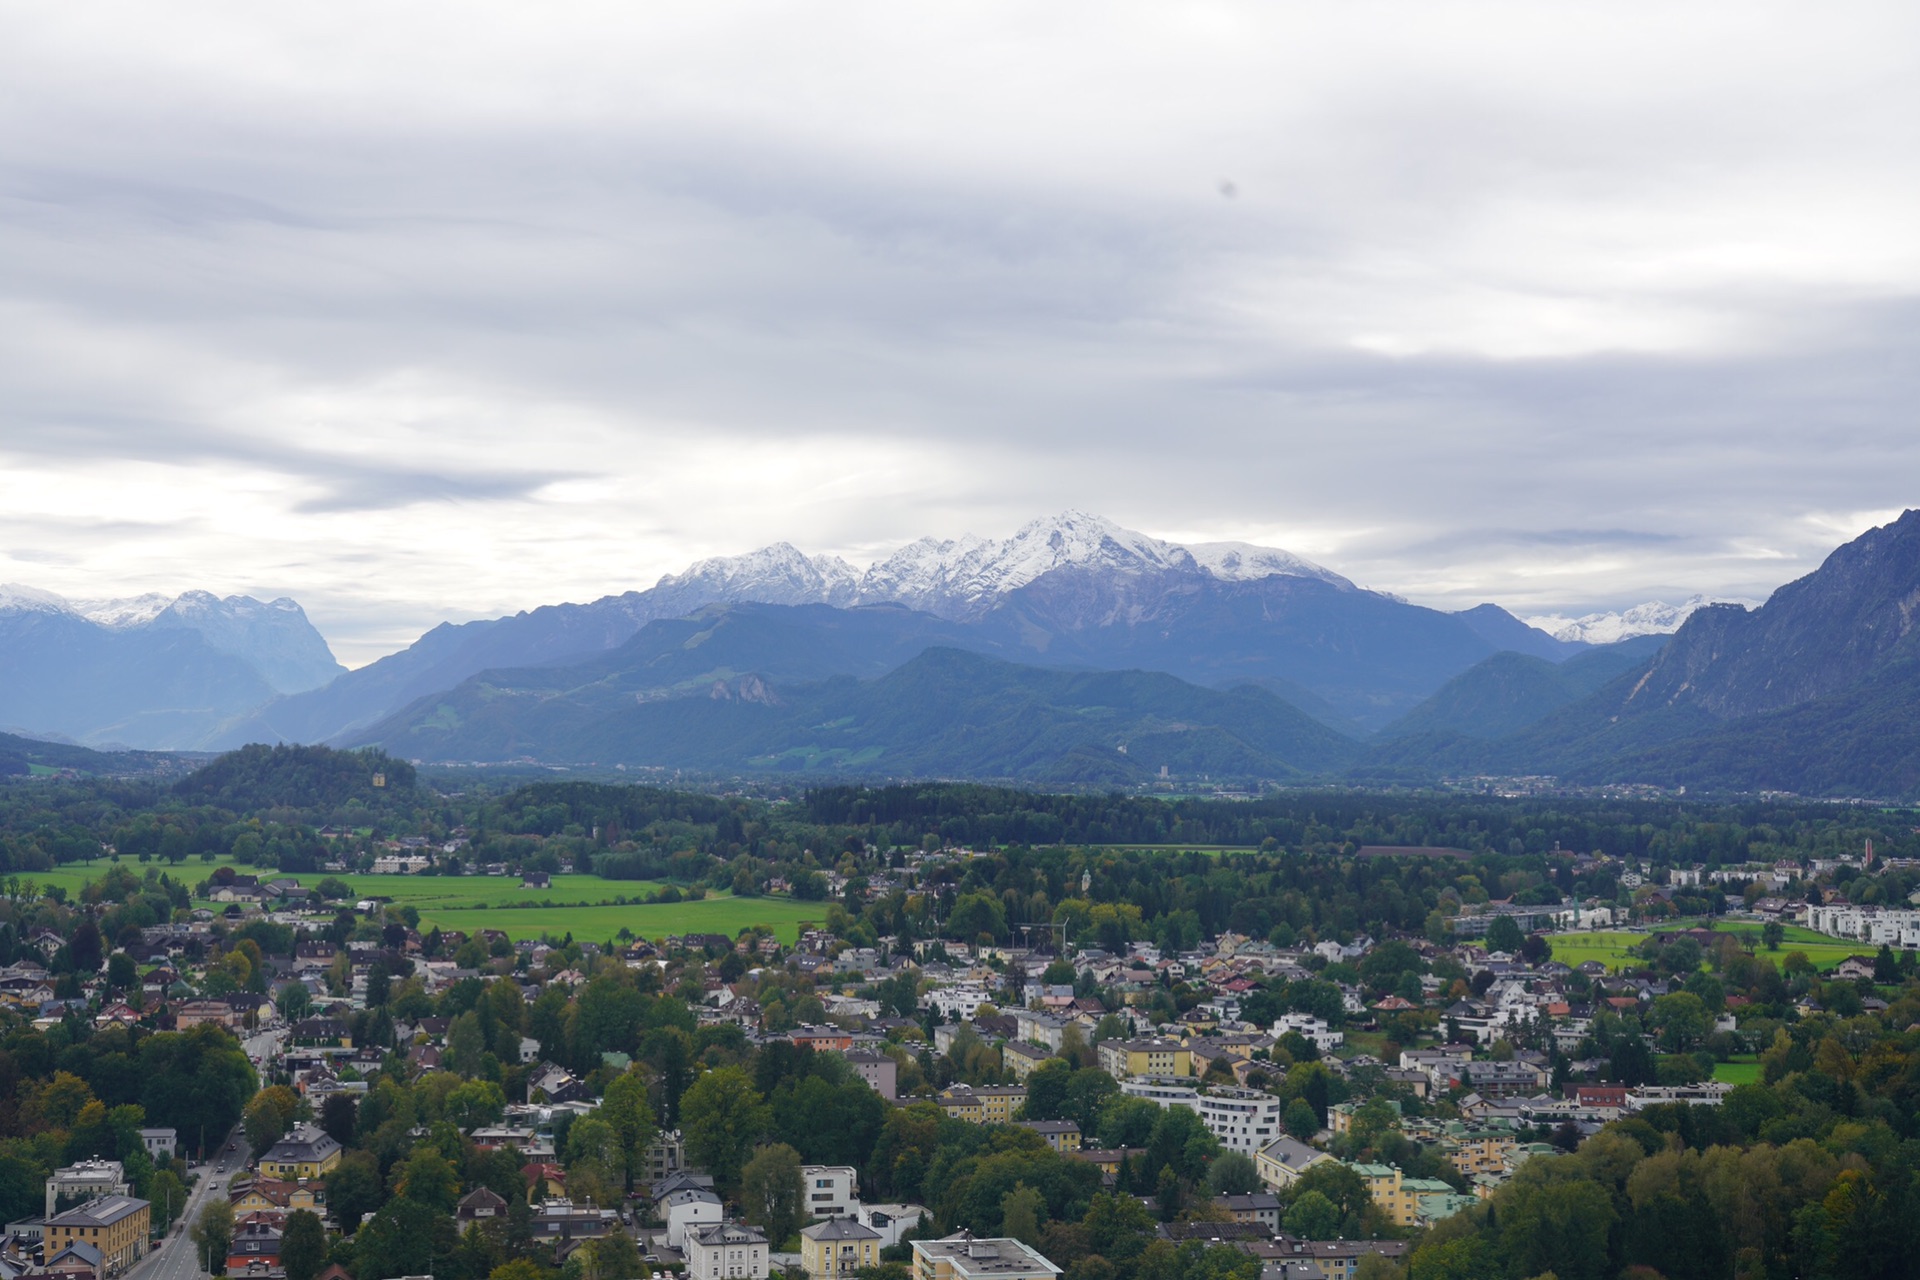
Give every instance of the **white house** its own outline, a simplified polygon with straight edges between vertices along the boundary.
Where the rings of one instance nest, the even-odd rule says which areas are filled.
[[[694,1227],[686,1233],[682,1247],[689,1280],[766,1280],[769,1274],[769,1245],[765,1237],[751,1227],[725,1222]]]
[[[721,1201],[714,1192],[701,1188],[687,1188],[674,1192],[665,1199],[662,1215],[667,1223],[668,1244],[672,1247],[680,1250],[688,1232],[699,1227],[719,1224],[723,1218]]]
[[[906,1232],[918,1226],[929,1213],[923,1206],[912,1204],[873,1204],[860,1206],[857,1215],[859,1221],[880,1235],[882,1248],[897,1245]]]
[[[857,1171],[851,1167],[803,1165],[801,1171],[806,1196],[802,1206],[809,1217],[822,1219],[855,1217],[859,1208]]]
[[[1291,1031],[1310,1041],[1323,1055],[1339,1049],[1344,1040],[1344,1033],[1334,1029],[1324,1020],[1308,1013],[1292,1012],[1283,1015],[1272,1024],[1271,1032],[1276,1040]]]

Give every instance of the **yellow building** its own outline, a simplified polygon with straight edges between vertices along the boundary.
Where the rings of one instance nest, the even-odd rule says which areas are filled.
[[[342,1153],[340,1146],[332,1137],[316,1126],[302,1123],[259,1158],[259,1172],[265,1177],[293,1181],[323,1178],[340,1164]]]
[[[801,1254],[802,1266],[810,1280],[841,1280],[862,1268],[875,1266],[879,1263],[880,1234],[852,1218],[835,1218],[804,1228],[801,1233]]]
[[[1192,1054],[1187,1046],[1165,1039],[1103,1041],[1098,1048],[1099,1066],[1116,1080],[1134,1076],[1183,1077],[1193,1075]]]
[[[1411,1227],[1421,1224],[1421,1196],[1451,1195],[1455,1190],[1447,1183],[1430,1179],[1406,1178],[1396,1166],[1377,1164],[1349,1164],[1350,1168],[1361,1176],[1372,1199],[1396,1226]]]
[[[1002,1047],[1003,1063],[1012,1073],[1016,1081],[1024,1083],[1033,1072],[1055,1056],[1049,1049],[1018,1042],[1009,1042]]]
[[[1039,1134],[1055,1152],[1067,1153],[1080,1150],[1082,1142],[1082,1133],[1077,1123],[1072,1121],[1020,1121],[1018,1126]]]
[[[1507,1170],[1509,1158],[1518,1145],[1515,1134],[1503,1131],[1476,1131],[1455,1136],[1443,1147],[1449,1160],[1460,1173],[1470,1178],[1482,1174],[1502,1174]]]
[[[913,1252],[913,1280],[1052,1280],[1061,1274],[1061,1269],[1024,1243],[1012,1238],[976,1238],[966,1231],[937,1241],[910,1241]]]
[[[255,1212],[284,1213],[299,1209],[306,1209],[324,1216],[325,1204],[323,1184],[306,1184],[266,1178],[257,1178],[231,1187],[229,1193],[236,1220]]]
[[[941,1092],[936,1100],[948,1116],[974,1124],[1009,1123],[1025,1104],[1028,1090],[1019,1086],[983,1086],[976,1088],[962,1084],[956,1084]]]
[[[147,1201],[120,1194],[93,1199],[45,1220],[44,1230],[45,1256],[50,1259],[70,1245],[85,1244],[99,1252],[104,1275],[119,1274],[145,1255],[151,1224],[151,1208]]]

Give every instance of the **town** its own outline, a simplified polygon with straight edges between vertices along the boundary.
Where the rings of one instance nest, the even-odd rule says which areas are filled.
[[[1727,1225],[1707,1247],[1627,1226],[1668,1204],[1634,1180],[1657,1178],[1674,1206],[1734,1193],[1707,1176],[1715,1162],[1765,1163],[1775,1195],[1805,1207],[1850,1178],[1867,1179],[1874,1214],[1898,1206],[1920,1012],[1912,832],[1809,826],[1801,858],[1771,829],[1697,860],[1685,852],[1727,835],[1674,810],[1651,857],[1548,836],[1534,851],[1330,839],[1242,852],[884,839],[882,826],[820,823],[824,796],[807,822],[841,849],[830,861],[777,838],[778,809],[718,807],[706,836],[669,853],[752,912],[788,902],[811,919],[642,937],[661,896],[633,897],[617,937],[529,936],[510,905],[469,911],[471,930],[430,922],[405,892],[373,890],[365,865],[243,871],[231,859],[102,863],[69,892],[51,869],[5,880],[4,1062],[18,1100],[0,1118],[7,1277],[182,1280],[211,1273],[279,1280],[629,1280],[675,1272],[698,1280],[978,1278],[1340,1280],[1492,1274],[1608,1277],[1622,1263],[1687,1276],[1751,1254],[1763,1273],[1852,1247],[1809,1211]],[[569,784],[503,801],[551,817],[555,835],[510,846],[550,866],[621,854],[601,834],[660,797]],[[493,875],[509,894],[556,893],[561,876],[505,858]],[[408,885],[445,885],[452,838],[435,833]],[[463,838],[484,844],[501,815],[471,812]]]

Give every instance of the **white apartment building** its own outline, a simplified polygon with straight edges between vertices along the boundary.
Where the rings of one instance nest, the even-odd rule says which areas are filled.
[[[1818,932],[1875,946],[1883,944],[1893,947],[1908,949],[1920,948],[1920,910],[1905,908],[1887,908],[1850,904],[1808,905],[1806,912],[1806,927]]]
[[[1203,1123],[1227,1150],[1236,1151],[1251,1157],[1282,1133],[1280,1099],[1257,1090],[1220,1088],[1201,1095],[1198,1101],[1198,1113]]]
[[[804,1212],[810,1217],[819,1219],[856,1217],[859,1207],[857,1172],[852,1167],[804,1165],[801,1170],[803,1184],[806,1194],[803,1203]]]
[[[1272,1024],[1271,1033],[1276,1040],[1290,1032],[1297,1033],[1312,1043],[1323,1054],[1334,1052],[1344,1043],[1344,1033],[1334,1029],[1324,1020],[1313,1015],[1299,1012],[1291,1012],[1281,1016]]]
[[[1144,1098],[1164,1109],[1174,1106],[1181,1106],[1197,1112],[1200,1094],[1195,1086],[1184,1077],[1158,1077],[1140,1076],[1120,1080],[1120,1090],[1124,1096]]]
[[[988,992],[983,984],[968,982],[963,982],[949,986],[936,988],[925,992],[922,998],[928,1006],[936,1010],[946,1019],[971,1019],[981,1005],[988,1003]]]

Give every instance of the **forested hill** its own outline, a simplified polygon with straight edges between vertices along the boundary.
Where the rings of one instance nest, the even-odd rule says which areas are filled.
[[[391,806],[413,797],[417,783],[414,766],[376,749],[345,752],[316,746],[254,744],[223,755],[179,782],[173,790],[180,797],[244,812],[273,808],[307,809],[338,806],[357,799],[371,806]]]

